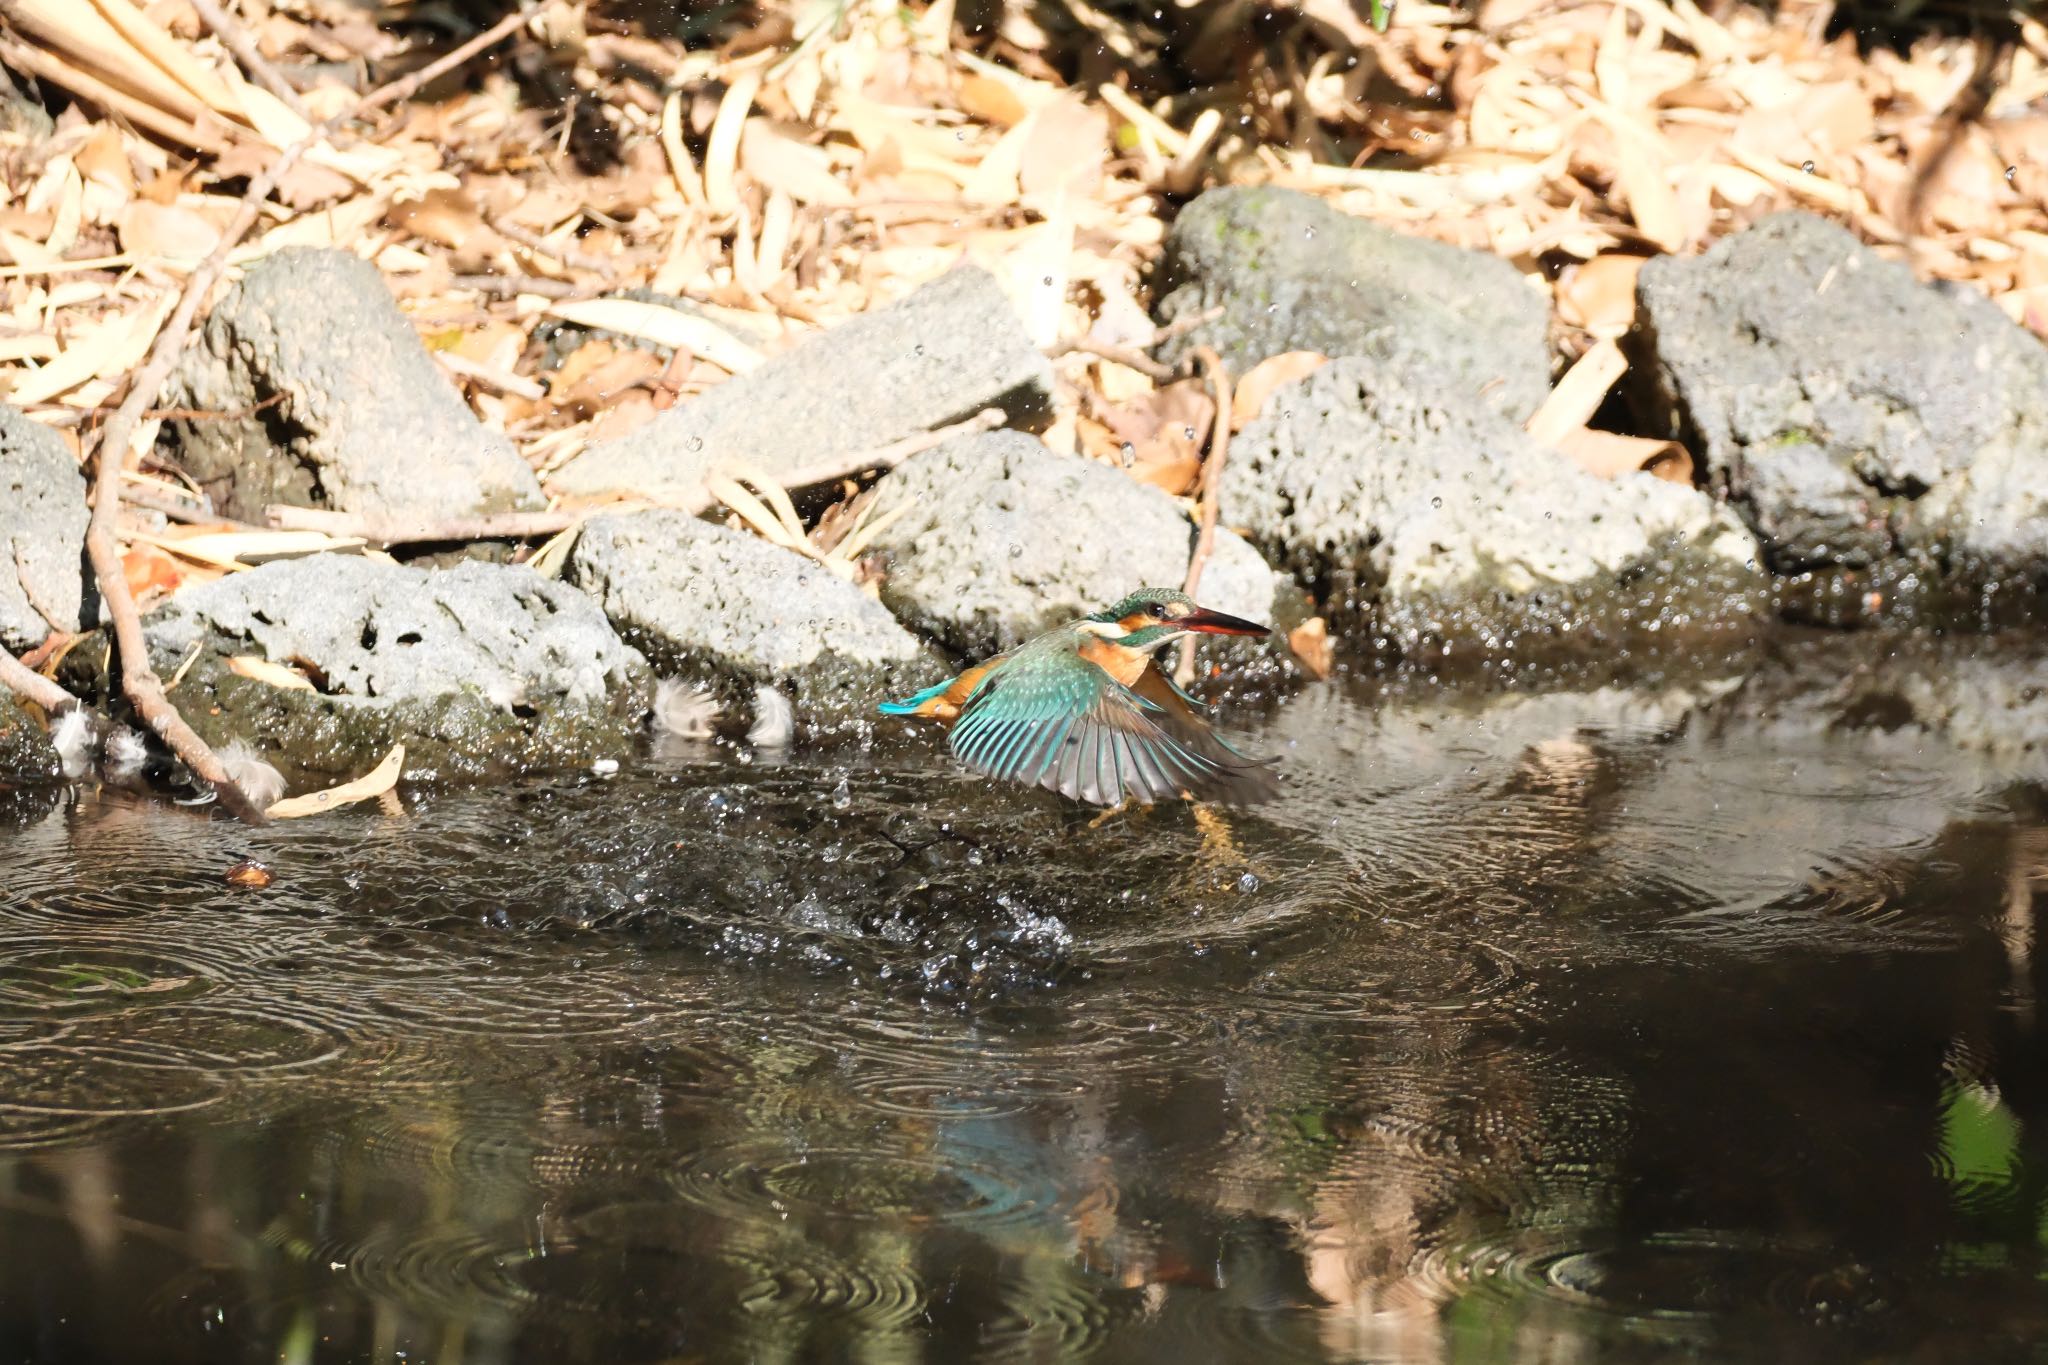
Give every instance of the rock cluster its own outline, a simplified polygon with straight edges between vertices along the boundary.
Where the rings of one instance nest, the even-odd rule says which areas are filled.
[[[1199,593],[1209,606],[1288,626],[1314,602],[1392,651],[1489,656],[1751,630],[1775,609],[1838,620],[2017,601],[2031,613],[2048,578],[2048,351],[1966,292],[1924,286],[1835,227],[1798,213],[1771,218],[1693,258],[1652,260],[1641,271],[1633,396],[1646,431],[1682,440],[1700,460],[1702,486],[1592,476],[1524,431],[1552,374],[1542,297],[1505,261],[1385,230],[1287,190],[1225,188],[1188,204],[1171,231],[1155,285],[1161,322],[1224,310],[1164,344],[1168,357],[1214,346],[1237,373],[1283,350],[1317,350],[1328,363],[1271,393],[1234,435],[1220,491],[1224,515]],[[555,580],[518,565],[400,563],[380,554],[330,554],[266,565],[183,593],[146,623],[153,659],[185,713],[211,741],[248,740],[298,779],[357,774],[403,740],[414,776],[471,777],[613,759],[634,744],[661,673],[682,710],[751,694],[758,735],[860,730],[877,700],[939,679],[962,657],[999,651],[1140,586],[1181,582],[1197,533],[1187,504],[1029,434],[1050,417],[1054,376],[990,274],[964,265],[885,308],[828,330],[558,470],[555,493],[676,495],[736,461],[773,475],[868,450],[998,406],[1016,429],[956,438],[901,462],[873,488],[874,538],[863,573],[676,510],[618,512],[589,520]],[[174,427],[177,456],[226,512],[253,520],[278,501],[415,521],[542,506],[542,488],[506,439],[474,419],[369,266],[347,252],[290,249],[258,262],[215,309],[180,368],[168,402],[229,415]],[[0,646],[18,653],[98,621],[83,554],[85,480],[61,437],[0,406]],[[34,719],[0,705],[0,778],[48,768]]]

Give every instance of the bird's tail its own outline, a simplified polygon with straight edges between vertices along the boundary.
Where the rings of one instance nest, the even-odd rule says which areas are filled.
[[[884,701],[877,706],[880,713],[890,715],[917,715],[924,706],[948,690],[956,680],[949,678],[904,699],[893,701]]]

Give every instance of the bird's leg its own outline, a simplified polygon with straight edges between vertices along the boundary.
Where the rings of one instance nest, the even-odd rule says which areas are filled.
[[[1245,860],[1237,848],[1226,817],[1214,806],[1197,803],[1191,806],[1193,817],[1202,835],[1202,846],[1198,857],[1203,864],[1242,864]]]
[[[1092,831],[1098,829],[1114,817],[1127,813],[1138,804],[1133,798],[1127,798],[1113,806],[1105,809],[1089,821],[1087,828]]]

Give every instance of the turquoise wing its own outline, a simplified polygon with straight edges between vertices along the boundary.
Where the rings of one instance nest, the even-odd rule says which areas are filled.
[[[1127,799],[1151,802],[1187,795],[1203,800],[1254,801],[1273,795],[1275,790],[1269,765],[1239,755],[1217,740],[1191,709],[1168,689],[1166,704],[1126,688],[1077,654],[1063,651],[1018,662],[991,675],[966,705],[952,732],[952,749],[966,765],[991,777],[1042,786],[1078,801],[1113,807]]]

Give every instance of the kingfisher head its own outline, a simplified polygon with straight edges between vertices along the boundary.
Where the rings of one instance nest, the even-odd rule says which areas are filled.
[[[1081,629],[1126,648],[1148,650],[1191,632],[1254,637],[1268,635],[1268,628],[1247,620],[1202,607],[1186,594],[1174,589],[1152,588],[1138,590],[1111,606],[1082,620]]]

